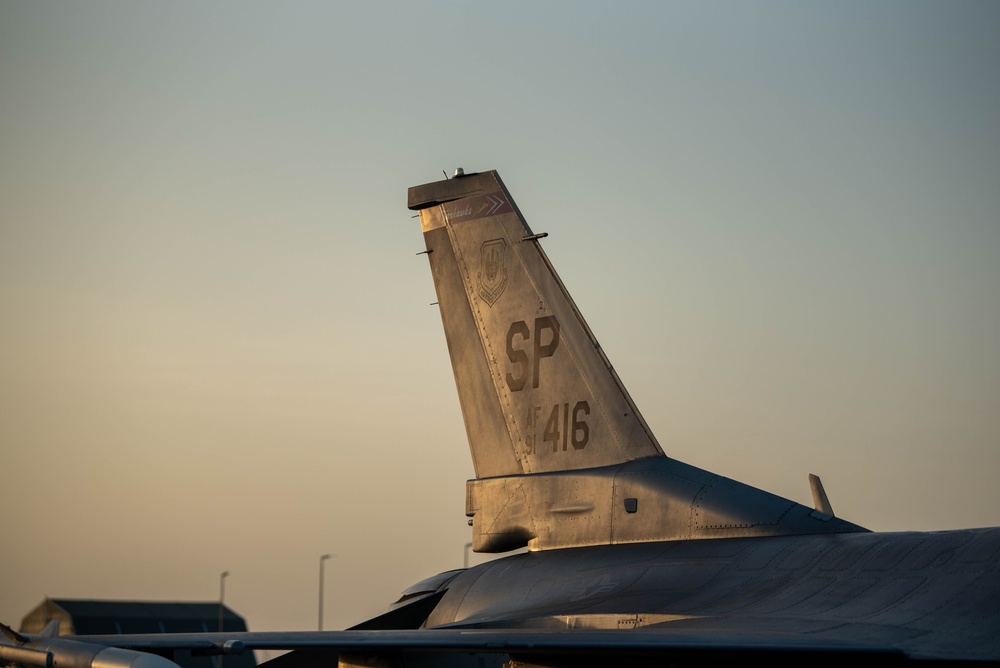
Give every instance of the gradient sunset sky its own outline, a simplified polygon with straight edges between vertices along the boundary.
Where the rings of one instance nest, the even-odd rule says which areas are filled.
[[[820,474],[837,515],[876,530],[927,530],[1000,525],[1000,12],[997,2],[371,2],[3,2],[0,6],[0,503],[5,517],[0,620],[14,625],[44,597],[212,600],[227,569],[227,601],[256,631],[316,628],[318,556],[328,552],[326,626],[338,629],[379,613],[410,583],[460,565],[471,532],[464,516],[464,484],[473,472],[434,292],[418,223],[406,208],[406,187],[440,179],[442,171],[498,169],[552,261],[668,455],[811,505],[807,473]]]

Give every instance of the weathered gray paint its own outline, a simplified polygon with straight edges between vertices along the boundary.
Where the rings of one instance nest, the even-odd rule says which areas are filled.
[[[466,512],[473,524],[473,549],[480,552],[503,552],[526,546],[532,550],[643,541],[864,531],[860,526],[818,515],[804,506],[666,457],[496,172],[487,172],[411,188],[408,201],[419,212],[477,477],[468,483]],[[636,512],[626,512],[624,498],[636,498]]]
[[[544,551],[510,556],[468,570],[447,583],[445,596],[428,619],[427,626],[456,625],[484,628],[638,629],[704,632],[709,640],[715,635],[802,636],[818,643],[855,643],[896,647],[917,658],[996,659],[1000,656],[998,561],[1000,557],[1000,528],[926,533],[863,533],[676,541]]]
[[[473,518],[473,544],[476,551],[499,552],[526,546],[532,550],[589,545],[653,541],[866,531],[852,523],[816,513],[812,508],[666,457],[649,457],[613,466],[539,474],[470,480],[467,484],[467,515]],[[624,499],[635,499],[635,511],[629,513]]]
[[[523,240],[532,234],[495,171],[412,188],[408,200],[418,209],[453,364],[462,405],[475,407],[465,417],[477,477],[600,467],[649,456],[663,453],[536,240]],[[552,406],[575,406],[584,401],[589,405],[587,446],[572,452],[554,451],[539,438],[542,430],[527,423],[533,407],[540,407],[538,418],[545,422]],[[529,336],[517,335],[517,343],[529,356],[539,318],[555,318],[559,326],[559,344],[555,355],[512,367],[506,346],[513,324],[523,323]],[[493,241],[502,243],[505,281],[499,297],[494,301],[483,297],[484,247]],[[526,376],[527,384],[520,390],[511,389],[510,373]],[[503,457],[497,468],[484,468],[481,463]],[[536,374],[540,374],[541,385],[535,388]],[[495,208],[497,215],[482,215]]]

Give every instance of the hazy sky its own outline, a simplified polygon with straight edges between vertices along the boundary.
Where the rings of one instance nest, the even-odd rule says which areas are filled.
[[[45,597],[213,600],[222,570],[230,570],[226,599],[256,631],[315,628],[318,556],[329,551],[326,621],[334,629],[379,613],[412,582],[463,564],[464,483],[473,472],[449,362],[418,222],[405,207],[407,187],[438,179],[442,169],[498,169],[583,312],[668,455],[809,504],[807,473],[821,474],[837,515],[880,531],[1000,525],[1000,9],[998,2],[597,3],[16,2],[0,3],[0,501],[6,526],[0,583],[0,620],[14,624]]]

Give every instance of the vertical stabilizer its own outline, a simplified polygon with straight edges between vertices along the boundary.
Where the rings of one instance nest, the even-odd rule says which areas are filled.
[[[601,467],[663,454],[539,244],[495,171],[461,176],[409,189],[408,207],[419,212],[477,476],[481,478]]]

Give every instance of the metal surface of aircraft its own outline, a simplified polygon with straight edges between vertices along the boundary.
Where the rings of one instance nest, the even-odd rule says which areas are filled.
[[[822,663],[856,659],[891,661],[1000,661],[1000,528],[932,532],[876,533],[836,517],[819,480],[811,476],[815,509],[666,457],[540,246],[496,172],[456,173],[455,177],[409,189],[408,207],[419,214],[476,471],[467,485],[466,506],[476,552],[504,552],[525,547],[528,551],[470,568],[442,573],[410,587],[386,613],[346,631],[286,633],[227,633],[59,638],[50,633],[27,637],[6,629],[0,657],[8,663],[49,668],[171,668],[173,652],[222,655],[253,649],[293,650],[267,663],[274,668],[310,668],[324,666],[470,666],[681,665],[716,660]]]

